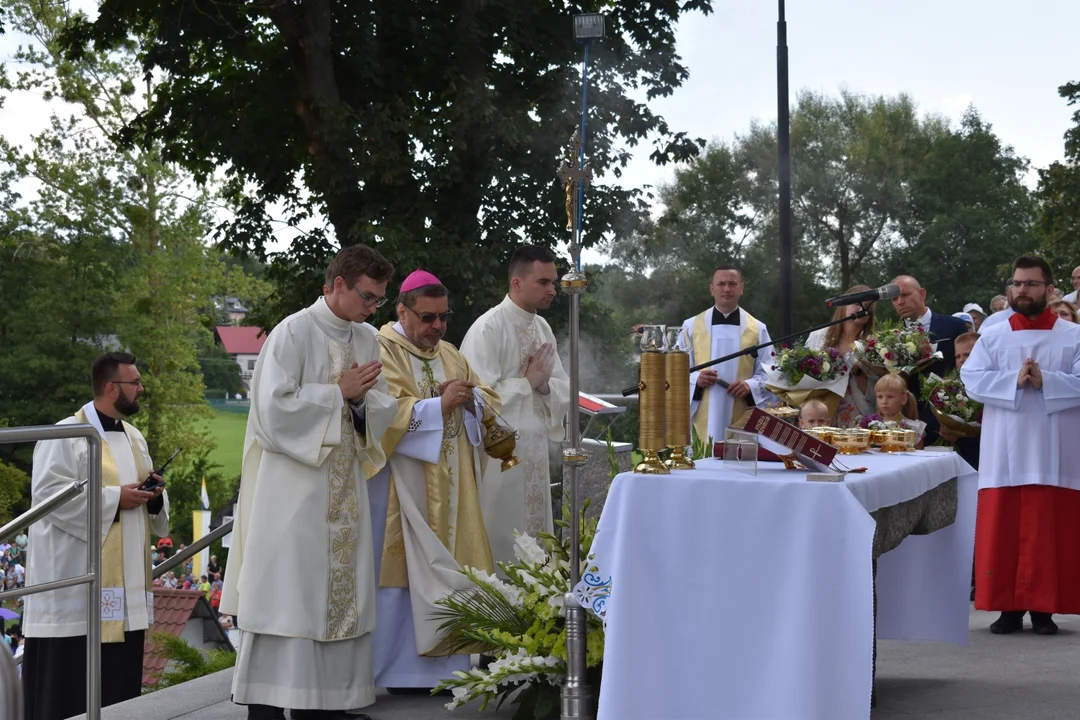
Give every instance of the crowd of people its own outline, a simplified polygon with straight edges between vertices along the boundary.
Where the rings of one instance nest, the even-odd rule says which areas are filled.
[[[821,401],[807,401],[800,409],[799,423],[805,428],[826,425],[853,426],[869,416],[915,428],[925,443],[950,444],[980,474],[972,594],[977,608],[1001,612],[989,629],[997,635],[1020,631],[1028,614],[1037,635],[1055,635],[1058,629],[1052,614],[1080,614],[1080,525],[1080,463],[1064,432],[1080,420],[1080,333],[1076,305],[1080,284],[1080,266],[1072,272],[1073,292],[1063,296],[1055,287],[1052,270],[1042,257],[1026,256],[1016,259],[1005,293],[991,299],[989,316],[974,302],[952,316],[935,312],[927,304],[927,292],[914,277],[903,275],[892,280],[899,289],[891,304],[907,327],[918,326],[941,355],[931,365],[906,373],[871,374],[855,359],[856,346],[875,332],[874,303],[853,304],[835,309],[833,320],[852,319],[811,334],[805,344],[816,349],[835,349],[848,360],[848,385],[835,413]],[[709,286],[715,306],[684,323],[693,365],[768,341],[767,328],[738,305],[745,285],[739,269],[727,264],[715,270]],[[747,405],[776,403],[766,386],[768,364],[746,355],[741,362],[731,362],[691,375],[693,421],[702,436],[719,436]],[[967,396],[982,404],[979,436],[962,438],[940,424],[920,390],[930,373],[943,377],[957,371]],[[847,291],[853,293],[870,289],[863,284]]]
[[[396,319],[376,330],[366,322],[385,302],[394,269],[377,251],[358,245],[342,249],[326,269],[322,297],[276,326],[255,364],[238,506],[228,573],[213,556],[204,574],[187,564],[154,580],[149,570],[172,555],[165,480],[154,471],[144,437],[125,420],[137,412],[144,385],[134,356],[106,352],[91,367],[92,400],[60,424],[89,423],[102,437],[102,703],[109,705],[139,695],[145,633],[150,623],[154,586],[198,590],[241,631],[232,695],[253,720],[285,720],[363,720],[378,687],[424,694],[470,662],[447,638],[436,617],[437,601],[469,586],[461,567],[496,573],[497,561],[513,561],[515,534],[552,532],[547,442],[561,438],[570,390],[549,325],[538,315],[554,300],[558,279],[550,251],[526,245],[510,258],[508,296],[470,327],[460,350],[442,339],[453,313],[447,288],[427,269],[410,272],[397,290]],[[923,442],[951,442],[979,473],[976,606],[1003,611],[993,632],[1015,632],[1028,611],[1037,634],[1054,634],[1054,612],[1080,612],[1080,580],[1059,577],[1080,552],[1080,526],[1066,522],[1080,512],[1080,479],[1059,434],[1080,409],[1080,325],[1075,324],[1076,292],[1058,299],[1049,267],[1040,258],[1018,258],[1004,296],[993,298],[989,316],[974,302],[952,316],[929,309],[926,291],[913,276],[897,276],[894,309],[903,322],[921,329],[942,354],[924,371],[944,377],[958,369],[972,397],[986,404],[983,439],[957,438],[940,425],[921,396],[922,373],[870,375],[853,362],[838,406],[809,402],[801,408],[801,424],[853,425],[871,416],[916,427]],[[85,711],[83,697],[63,690],[85,675],[85,590],[74,587],[28,597],[22,623],[26,720],[58,720]],[[59,508],[0,553],[5,582],[50,582],[83,573],[88,535],[85,495]],[[684,322],[683,341],[694,365],[769,341],[768,328],[739,305],[745,284],[739,267],[723,265],[709,279],[713,306]],[[766,381],[768,363],[753,354],[692,374],[691,420],[700,437],[717,437],[748,408],[775,401]],[[33,498],[46,497],[87,471],[87,442],[73,439],[43,441],[34,449]],[[839,307],[833,319],[851,319],[810,335],[806,345],[847,355],[875,329],[874,307],[870,304]],[[516,464],[487,461],[485,438],[505,423],[517,431]],[[1043,452],[1029,473],[1006,455],[1011,432]],[[1017,539],[1033,523],[1040,527],[1028,543]]]
[[[5,591],[23,587],[25,583],[25,567],[28,536],[25,530],[17,535],[14,543],[0,543],[0,575],[3,579],[3,587]]]

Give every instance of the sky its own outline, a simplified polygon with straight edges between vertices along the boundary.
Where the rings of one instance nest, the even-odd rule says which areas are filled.
[[[869,95],[909,94],[923,111],[941,114],[955,122],[972,103],[1006,143],[1039,168],[1061,158],[1072,111],[1056,93],[1059,85],[1080,80],[1080,4],[1074,0],[1030,0],[1026,3],[997,0],[908,0],[888,3],[869,0],[791,0],[786,4],[792,103],[800,88],[835,94],[842,88]],[[777,114],[776,79],[776,30],[777,4],[763,0],[714,0],[714,12],[707,17],[697,13],[686,16],[677,29],[677,48],[690,72],[690,79],[670,97],[654,100],[650,106],[674,128],[697,138],[729,140],[748,129],[752,120],[775,121]],[[0,110],[0,133],[11,142],[23,143],[48,120],[49,107],[37,96],[9,98]],[[671,180],[673,168],[657,168],[647,159],[652,147],[643,143],[621,179],[600,178],[599,182],[619,182],[627,186],[655,185]],[[19,39],[11,34],[0,37],[0,59],[8,64]],[[587,251],[583,259],[590,263],[603,258]]]
[[[1030,0],[1026,3],[997,0],[906,0],[897,3],[866,0],[789,0],[786,4],[791,102],[802,88],[836,95],[842,88],[869,95],[909,94],[923,112],[940,114],[955,122],[973,104],[1004,142],[1039,168],[1063,157],[1063,134],[1071,125],[1071,110],[1056,90],[1068,81],[1080,81],[1080,4],[1072,0]],[[670,97],[652,101],[651,109],[665,118],[673,129],[685,131],[692,137],[727,140],[748,129],[752,120],[775,122],[777,115],[776,65],[777,3],[766,0],[715,0],[712,15],[688,14],[677,30],[677,49],[690,73],[688,81]],[[639,148],[620,182],[629,186],[654,185],[672,180],[673,167],[657,167],[648,160],[650,148]],[[602,256],[585,251],[587,261],[603,260]]]

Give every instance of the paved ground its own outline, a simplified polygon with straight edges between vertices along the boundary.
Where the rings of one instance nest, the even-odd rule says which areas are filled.
[[[886,641],[879,644],[878,703],[871,720],[1074,720],[1080,717],[1080,617],[1058,618],[1062,633],[1054,637],[1035,636],[1029,630],[1013,636],[992,636],[987,629],[996,615],[973,611],[970,618],[971,647],[964,649],[943,645]],[[103,720],[245,720],[245,711],[227,701],[231,675],[230,671],[103,710]],[[508,720],[513,711],[479,712],[475,707],[449,712],[443,706],[446,699],[381,696],[370,712],[375,720]],[[651,718],[641,720],[692,720]],[[729,720],[709,717],[699,720]]]

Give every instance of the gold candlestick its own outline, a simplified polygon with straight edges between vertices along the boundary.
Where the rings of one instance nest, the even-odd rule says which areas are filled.
[[[635,468],[635,473],[648,474],[669,474],[670,471],[659,458],[658,451],[666,447],[666,418],[665,405],[666,383],[666,370],[665,355],[658,349],[663,340],[655,336],[654,331],[659,328],[647,328],[642,340],[644,351],[641,356],[639,388],[639,448],[644,454],[643,460]]]
[[[672,451],[665,465],[672,470],[694,469],[695,463],[685,455],[685,448],[691,444],[690,420],[689,355],[672,344],[665,355],[665,368],[667,385],[666,404],[666,443]]]

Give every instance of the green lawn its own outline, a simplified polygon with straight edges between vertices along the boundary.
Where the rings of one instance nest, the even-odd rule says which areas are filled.
[[[221,410],[215,410],[213,419],[206,426],[217,442],[217,447],[208,455],[211,461],[221,466],[221,472],[227,478],[239,476],[241,471],[243,448],[247,418],[247,413],[232,412]]]

